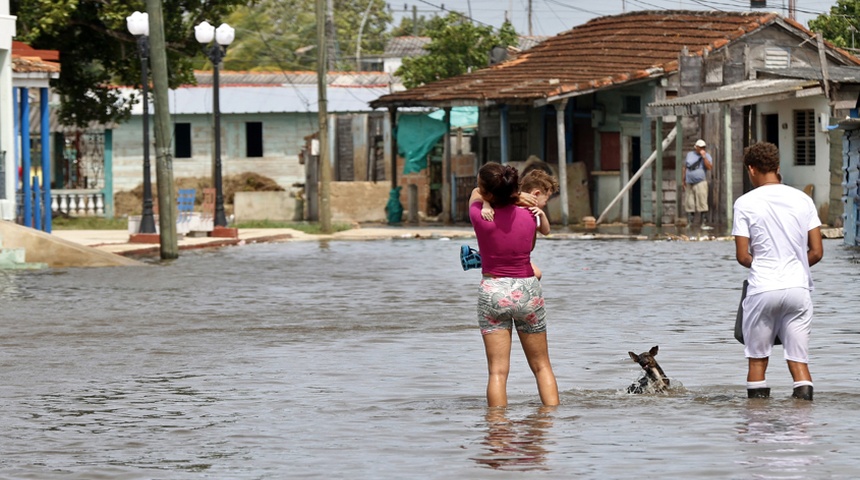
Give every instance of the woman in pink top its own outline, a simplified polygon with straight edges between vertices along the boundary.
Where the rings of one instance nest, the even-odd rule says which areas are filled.
[[[507,406],[506,384],[509,372],[512,341],[512,331],[515,326],[530,367],[535,377],[543,405],[558,405],[559,399],[557,385],[548,354],[544,301],[539,280],[535,277],[530,259],[537,228],[535,217],[529,210],[516,205],[519,195],[518,172],[514,167],[491,162],[482,166],[478,174],[478,187],[472,192],[469,211],[482,259],[482,277],[478,302],[478,318],[488,362],[487,400],[490,407]],[[484,220],[481,215],[482,200],[488,201],[494,209],[493,221]]]

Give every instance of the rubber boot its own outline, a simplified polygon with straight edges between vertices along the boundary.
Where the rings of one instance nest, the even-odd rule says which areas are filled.
[[[792,398],[811,401],[813,400],[813,387],[809,385],[805,385],[794,388]]]
[[[769,386],[764,388],[756,388],[747,390],[748,394],[748,399],[758,399],[769,398],[770,394],[770,390]]]

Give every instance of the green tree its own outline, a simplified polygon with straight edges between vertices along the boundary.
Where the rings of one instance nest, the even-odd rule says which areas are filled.
[[[238,8],[229,21],[237,30],[236,40],[231,46],[225,61],[225,70],[316,70],[316,33],[314,0],[260,0],[255,6]],[[335,34],[329,41],[335,42],[337,55],[333,62],[338,70],[356,69],[355,57],[359,31],[361,35],[361,56],[382,52],[390,35],[386,32],[392,19],[384,0],[335,0],[333,13]]]
[[[461,14],[454,12],[444,17],[436,17],[430,20],[426,33],[431,39],[430,43],[424,48],[428,51],[427,55],[404,59],[402,66],[394,73],[401,77],[405,86],[410,88],[434,81],[459,75],[488,65],[489,54],[492,48],[498,46],[505,47],[516,44],[517,39],[516,32],[510,24],[506,23],[498,33],[491,26],[476,26]]]
[[[836,4],[830,8],[829,13],[822,14],[809,22],[809,28],[814,31],[822,34],[823,37],[838,47],[847,48],[855,48],[855,36],[859,46],[860,44],[860,0],[838,0]]]
[[[233,71],[313,70],[316,62],[315,46],[316,42],[316,27],[313,0],[262,0],[254,7],[240,7],[230,16],[228,23],[236,28],[236,39],[229,49],[224,62],[224,69]]]
[[[140,63],[136,40],[127,30],[126,17],[135,11],[145,11],[145,1],[110,2],[101,0],[11,0],[11,14],[17,16],[18,38],[39,49],[59,50],[62,75],[51,83],[54,90],[62,98],[58,113],[62,123],[83,128],[90,122],[106,123],[125,120],[130,115],[131,101],[122,99],[114,85],[140,85]],[[214,23],[226,18],[238,3],[246,4],[248,0],[211,0],[204,2],[188,2],[184,0],[164,0],[163,9],[168,59],[169,80],[172,87],[185,83],[194,83],[192,59],[196,56],[203,58],[202,51],[193,34],[193,27],[204,20]]]
[[[406,16],[401,19],[400,25],[399,25],[392,29],[391,33],[391,37],[412,36],[426,36],[426,33],[429,21],[425,16],[421,15],[414,18]]]

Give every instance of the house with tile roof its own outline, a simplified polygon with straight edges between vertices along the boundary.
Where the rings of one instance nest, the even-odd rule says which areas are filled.
[[[825,222],[833,218],[832,193],[838,180],[831,177],[832,135],[827,120],[844,112],[838,108],[857,100],[860,59],[819,39],[799,23],[769,12],[642,11],[597,18],[546,40],[509,61],[463,75],[382,96],[370,103],[375,108],[386,108],[395,121],[398,109],[409,107],[449,108],[466,105],[479,106],[481,115],[477,135],[478,165],[488,161],[519,162],[533,155],[549,163],[563,180],[556,223],[579,223],[588,215],[605,222],[638,220],[659,225],[683,220],[674,200],[680,197],[680,171],[674,167],[698,138],[706,139],[716,163],[710,182],[711,223],[730,226],[732,201],[748,189],[740,160],[744,146],[759,140],[775,141],[781,149],[784,182],[810,192]],[[449,198],[447,215],[453,220],[464,202]]]

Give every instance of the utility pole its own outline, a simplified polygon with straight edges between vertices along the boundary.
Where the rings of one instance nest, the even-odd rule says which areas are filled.
[[[337,71],[338,55],[338,51],[336,43],[336,33],[333,16],[334,7],[333,0],[327,0],[325,11],[325,41],[327,60],[327,71]]]
[[[160,255],[162,259],[178,259],[178,242],[177,238],[172,159],[170,148],[171,129],[169,114],[167,60],[161,0],[146,0],[147,11],[149,15],[150,37],[150,56],[153,80],[154,114],[154,129],[156,144],[156,173],[160,210],[159,215],[160,237]]]
[[[326,0],[316,0],[317,42],[318,106],[319,140],[319,156],[320,186],[319,215],[322,233],[332,233],[330,195],[331,172],[330,167],[328,136],[327,91],[327,74],[328,70],[327,53],[327,35],[326,35],[328,15],[326,7]]]
[[[533,25],[532,20],[533,4],[533,0],[529,0],[528,3],[528,34],[529,36],[533,36]]]

